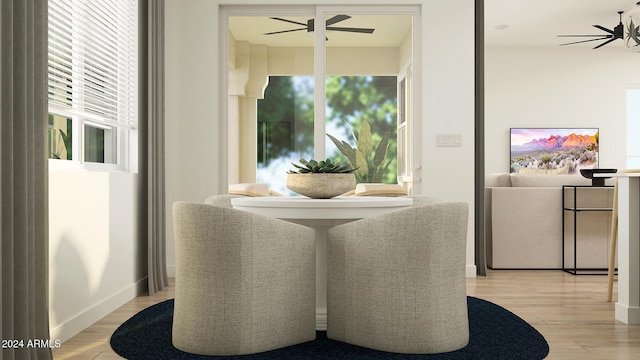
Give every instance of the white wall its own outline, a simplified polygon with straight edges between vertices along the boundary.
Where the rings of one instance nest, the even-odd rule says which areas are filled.
[[[204,201],[207,196],[224,192],[225,185],[219,180],[226,177],[226,151],[220,146],[219,135],[225,132],[219,115],[219,83],[217,47],[218,3],[214,0],[167,0],[166,5],[165,41],[166,79],[165,109],[166,133],[166,197],[167,231],[166,248],[168,272],[169,276],[175,276],[175,253],[172,218],[172,204],[176,201]]]
[[[474,95],[475,73],[475,50],[474,37],[475,29],[474,0],[440,0],[438,1],[425,1],[423,7],[423,33],[422,50],[424,55],[422,83],[423,98],[422,141],[422,193],[435,195],[449,201],[461,201],[469,203],[469,220],[467,250],[467,276],[475,276],[474,215],[474,163],[475,103]],[[461,147],[436,147],[436,134],[461,134],[462,143]],[[442,29],[451,29],[454,22],[456,31],[448,31],[444,37]],[[451,14],[455,14],[453,23]]]
[[[626,85],[640,84],[640,73],[636,70],[640,62],[640,54],[626,52],[620,47],[611,46],[598,49],[587,47],[519,48],[485,48],[485,173],[509,172],[509,127],[596,127],[600,129],[600,167],[625,169],[626,143]]]
[[[174,274],[175,262],[171,204],[177,200],[202,201],[211,194],[225,192],[227,152],[219,146],[220,135],[227,134],[219,115],[219,101],[222,82],[218,72],[218,4],[269,4],[270,1],[166,0],[166,63],[167,173],[167,261],[170,274]],[[467,259],[469,275],[475,275],[474,258],[473,210],[474,188],[474,36],[474,0],[414,0],[406,3],[422,4],[422,27],[423,71],[419,82],[423,89],[421,103],[423,112],[422,125],[422,182],[419,186],[423,194],[434,194],[446,200],[469,202],[470,212]],[[435,134],[461,134],[462,147],[440,148],[435,146]],[[310,1],[282,0],[278,4],[344,4],[344,1]],[[352,0],[348,5],[373,5],[386,3],[379,0]],[[451,14],[455,14],[456,31],[448,32],[446,37],[442,35],[442,29],[452,28]],[[397,1],[387,0],[389,4],[396,5]]]
[[[54,168],[49,173],[49,299],[51,338],[65,341],[130,300],[140,293],[140,287],[146,284],[146,250],[141,243],[139,232],[141,221],[138,217],[138,175],[124,172],[91,172],[80,170],[58,170]]]

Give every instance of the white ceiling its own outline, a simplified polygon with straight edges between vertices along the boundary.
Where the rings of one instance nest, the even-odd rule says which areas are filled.
[[[588,38],[558,38],[558,34],[592,34],[597,35],[606,33],[592,26],[596,24],[612,30],[620,21],[617,11],[626,11],[634,7],[637,0],[485,0],[485,46],[557,46],[562,43],[590,39]],[[593,41],[569,46],[594,47],[603,41]],[[600,49],[607,47],[623,47],[623,40],[616,40]],[[500,25],[508,25],[508,28],[501,30],[495,28]]]
[[[556,47],[563,43],[591,39],[587,38],[559,38],[559,34],[571,35],[580,34],[607,35],[603,31],[592,26],[596,24],[612,30],[620,21],[618,11],[630,10],[638,0],[484,0],[485,10],[485,46],[539,46]],[[411,24],[409,15],[370,15],[358,14],[333,26],[376,28],[373,34],[329,32],[327,46],[397,46],[410,30]],[[305,30],[274,35],[263,35],[267,32],[278,31],[300,28],[299,25],[271,19],[267,16],[253,16],[241,17],[235,16],[230,18],[230,29],[236,40],[246,40],[253,44],[265,44],[271,46],[313,46],[313,38],[307,35]],[[592,48],[606,40],[570,45],[571,46]],[[304,24],[309,17],[303,16],[280,16]],[[623,40],[617,40],[601,48],[623,48]],[[506,29],[498,30],[496,26],[508,25]]]

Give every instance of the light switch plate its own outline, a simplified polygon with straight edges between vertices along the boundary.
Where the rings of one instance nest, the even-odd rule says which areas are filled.
[[[439,147],[461,147],[462,145],[462,135],[460,134],[436,134],[436,146]]]

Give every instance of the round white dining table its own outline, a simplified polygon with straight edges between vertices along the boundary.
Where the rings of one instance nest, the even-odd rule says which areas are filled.
[[[327,320],[327,231],[330,227],[368,217],[387,213],[412,206],[414,200],[409,197],[379,197],[363,196],[337,197],[329,199],[315,199],[299,196],[274,196],[270,197],[240,197],[231,199],[233,208],[289,221],[313,228],[316,234],[316,330],[326,330]]]

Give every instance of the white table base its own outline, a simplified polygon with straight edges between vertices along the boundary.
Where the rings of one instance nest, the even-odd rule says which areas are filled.
[[[321,221],[317,220],[285,219],[285,220],[313,228],[315,230],[316,248],[316,330],[326,331],[327,327],[327,231],[331,227],[349,222],[354,220],[325,220]]]

